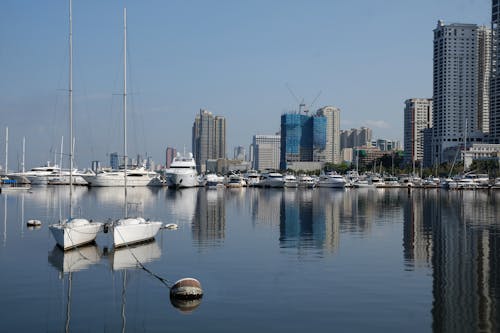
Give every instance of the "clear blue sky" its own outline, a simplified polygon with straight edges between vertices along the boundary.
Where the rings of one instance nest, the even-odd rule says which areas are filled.
[[[437,21],[484,24],[490,26],[491,0],[386,0],[382,1],[290,0],[243,1],[225,0],[165,0],[121,1],[73,0],[74,71],[74,101],[77,165],[89,168],[91,159],[109,162],[106,152],[122,151],[121,93],[122,89],[123,7],[127,7],[128,20],[129,90],[129,155],[147,151],[158,163],[164,163],[164,152],[167,145],[191,151],[191,127],[196,114],[202,107],[227,118],[227,154],[232,157],[234,145],[249,146],[253,134],[272,134],[279,130],[280,115],[284,112],[299,108],[287,87],[308,104],[322,91],[311,110],[330,104],[341,108],[341,129],[364,126],[372,127],[375,138],[398,139],[402,141],[404,100],[413,97],[432,97],[432,40]],[[2,0],[0,13],[0,164],[4,164],[5,127],[9,126],[9,169],[17,169],[21,157],[22,137],[26,136],[27,166],[37,166],[52,158],[63,136],[67,142],[68,1]]]

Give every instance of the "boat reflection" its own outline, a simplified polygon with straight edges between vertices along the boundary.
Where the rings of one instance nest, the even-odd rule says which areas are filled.
[[[49,253],[48,258],[49,263],[61,273],[66,273],[75,272],[88,269],[91,265],[96,264],[101,260],[101,254],[96,244],[89,245],[80,247],[66,251],[61,250],[61,248],[56,245],[54,247]]]
[[[150,242],[141,244],[114,249],[109,255],[109,261],[113,271],[141,268],[141,265],[155,261],[160,259],[161,255],[161,250],[158,244],[155,240],[151,240]]]

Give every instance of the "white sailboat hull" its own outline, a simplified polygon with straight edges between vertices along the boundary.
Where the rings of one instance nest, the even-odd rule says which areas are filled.
[[[132,244],[146,241],[154,238],[158,232],[162,225],[162,223],[157,221],[147,221],[142,218],[129,218],[118,220],[113,227],[113,238],[114,246],[118,247]]]
[[[55,240],[60,247],[65,250],[93,242],[96,238],[98,232],[102,229],[103,223],[97,222],[90,222],[84,219],[74,219],[64,224],[58,224],[50,225],[49,227]]]

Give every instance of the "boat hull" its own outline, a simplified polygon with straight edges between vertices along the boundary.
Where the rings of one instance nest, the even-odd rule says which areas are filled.
[[[96,222],[89,222],[82,219],[78,219],[77,222],[83,222],[81,223],[77,223],[69,222],[65,224],[58,224],[50,225],[49,228],[58,246],[65,250],[80,246],[95,241],[97,234],[101,229],[104,223]]]
[[[119,247],[128,245],[147,241],[154,238],[162,226],[162,222],[152,221],[146,221],[141,218],[130,218],[128,219],[122,219],[117,222],[113,227],[113,241],[115,247]]]

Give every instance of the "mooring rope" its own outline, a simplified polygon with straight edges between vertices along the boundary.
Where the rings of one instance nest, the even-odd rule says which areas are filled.
[[[142,269],[157,279],[167,287],[170,289],[172,287],[173,283],[167,279],[164,278],[155,273],[150,270],[140,262],[133,252],[128,243],[125,243],[125,245],[126,249],[130,252],[132,256],[135,260],[141,269]],[[122,239],[125,240],[119,230],[118,228],[117,231]]]

